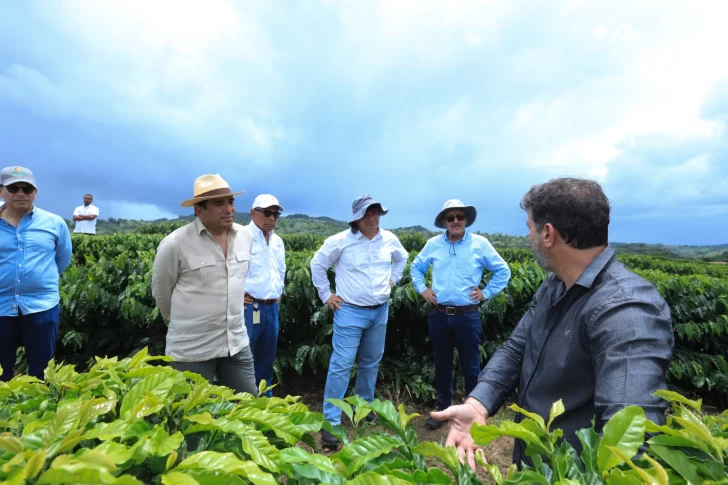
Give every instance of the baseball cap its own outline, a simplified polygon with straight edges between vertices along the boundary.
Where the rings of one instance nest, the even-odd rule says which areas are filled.
[[[4,167],[0,173],[0,186],[7,186],[15,183],[22,182],[28,183],[37,189],[37,185],[32,171],[26,168],[18,166]]]
[[[261,194],[256,197],[252,205],[252,209],[259,208],[263,209],[268,208],[272,206],[277,206],[281,212],[285,210],[279,203],[277,198],[270,194]]]

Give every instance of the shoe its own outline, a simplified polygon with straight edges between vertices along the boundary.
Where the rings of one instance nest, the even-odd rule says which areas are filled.
[[[378,417],[376,413],[373,411],[371,411],[365,418],[366,421],[370,422],[374,422],[376,421]]]
[[[437,430],[441,428],[444,423],[445,422],[435,420],[434,418],[430,417],[426,421],[425,425],[428,429],[433,430]]]
[[[332,449],[334,450],[338,448],[340,443],[339,439],[331,433],[326,430],[321,430],[321,443],[323,448]]]

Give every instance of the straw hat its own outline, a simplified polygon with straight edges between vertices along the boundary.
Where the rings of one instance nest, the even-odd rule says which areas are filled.
[[[193,191],[194,197],[186,200],[181,203],[181,207],[191,207],[200,202],[214,199],[234,196],[245,193],[246,191],[232,192],[227,182],[218,174],[207,174],[199,177],[194,181]]]

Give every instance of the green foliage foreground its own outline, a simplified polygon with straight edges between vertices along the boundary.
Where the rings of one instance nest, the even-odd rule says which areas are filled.
[[[284,481],[289,484],[472,484],[481,483],[475,474],[459,462],[456,451],[431,442],[419,442],[410,422],[418,416],[385,400],[368,404],[355,397],[337,403],[352,421],[353,429],[333,428],[320,413],[311,412],[297,397],[271,398],[234,393],[228,388],[211,385],[199,375],[148,363],[169,358],[149,356],[146,349],[124,360],[97,358],[88,373],[78,374],[72,366],[49,363],[44,382],[28,376],[17,376],[8,383],[0,383],[0,483],[9,485],[38,484],[135,484],[194,485],[242,484],[271,485]],[[496,483],[589,484],[635,484],[728,483],[728,411],[717,417],[700,414],[701,404],[665,391],[661,396],[675,403],[673,414],[664,427],[647,421],[641,407],[627,407],[610,419],[601,436],[589,428],[577,433],[584,447],[580,455],[562,439],[562,430],[550,430],[550,423],[564,410],[561,402],[554,403],[549,421],[513,406],[526,417],[521,423],[504,422],[497,426],[474,426],[471,433],[476,443],[486,445],[501,435],[524,439],[537,468],[517,471],[514,465],[504,475],[496,466],[487,466]],[[322,427],[338,435],[346,445],[330,456],[317,453],[313,435]],[[372,409],[384,431],[365,426],[363,420]],[[647,433],[661,433],[648,440],[647,454],[636,457]]]

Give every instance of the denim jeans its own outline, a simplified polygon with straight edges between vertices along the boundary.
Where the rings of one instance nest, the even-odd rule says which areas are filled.
[[[276,357],[279,328],[279,306],[277,302],[270,304],[258,304],[258,310],[260,314],[260,323],[253,324],[254,304],[244,304],[244,318],[254,362],[256,387],[264,379],[269,386],[273,383],[273,368]],[[266,394],[272,397],[272,390]]]
[[[330,360],[324,395],[323,411],[325,419],[334,425],[341,424],[341,409],[325,401],[330,398],[343,399],[349,386],[350,375],[358,352],[358,367],[354,392],[367,402],[373,401],[379,362],[383,356],[388,316],[388,302],[374,309],[362,308],[346,304],[334,313],[333,350]]]
[[[24,348],[28,364],[28,375],[44,380],[44,372],[48,363],[55,355],[60,313],[60,304],[50,309],[40,312],[24,315],[0,317],[0,365],[3,371],[0,381],[9,381],[13,376],[17,349],[21,344]]]
[[[433,344],[434,350],[435,373],[434,386],[437,393],[437,409],[442,410],[451,405],[453,394],[453,369],[454,347],[458,350],[460,368],[465,380],[465,394],[468,395],[473,390],[477,383],[480,370],[480,352],[479,348],[483,335],[479,310],[459,315],[447,315],[446,313],[431,309],[428,315],[429,334]]]

